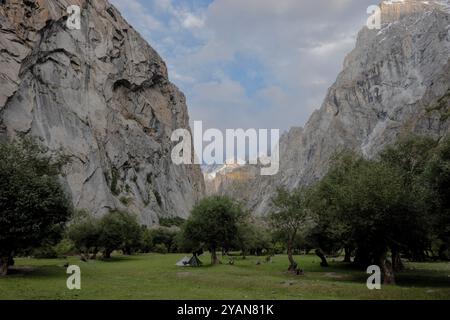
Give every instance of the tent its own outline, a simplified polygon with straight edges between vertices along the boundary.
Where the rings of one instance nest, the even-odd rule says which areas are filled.
[[[190,259],[189,264],[190,266],[195,267],[199,267],[203,264],[202,263],[198,257],[196,256],[198,255],[195,255]]]
[[[176,266],[183,267],[189,266],[189,263],[191,259],[189,257],[185,256],[185,257],[176,263]]]
[[[201,266],[202,263],[196,255],[194,255],[194,256],[190,258],[186,256],[182,259],[176,263],[176,266],[182,267],[186,267],[190,266],[193,267],[197,267]]]

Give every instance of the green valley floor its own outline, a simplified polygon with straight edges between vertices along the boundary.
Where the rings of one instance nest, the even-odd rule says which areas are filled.
[[[366,286],[367,276],[364,271],[354,269],[340,262],[341,258],[328,260],[331,265],[328,269],[320,267],[318,257],[311,255],[296,257],[297,262],[305,271],[305,276],[297,276],[286,273],[287,256],[276,256],[272,263],[265,263],[265,258],[251,257],[245,259],[237,258],[234,266],[227,264],[228,258],[223,258],[224,264],[212,267],[207,265],[200,268],[190,268],[176,267],[175,263],[185,255],[177,254],[149,254],[133,256],[115,256],[109,261],[100,261],[82,262],[75,257],[68,258],[68,263],[79,265],[81,269],[81,290],[69,291],[66,286],[67,274],[64,265],[67,261],[62,259],[49,260],[27,259],[16,259],[16,266],[13,274],[5,278],[0,278],[0,299],[161,299],[165,300],[180,299],[266,299],[270,300],[281,299],[450,299],[450,263],[441,262],[431,263],[406,263],[407,270],[397,275],[397,286],[382,286],[381,290],[368,290]],[[209,263],[209,256],[205,255],[201,259],[204,263]],[[261,264],[256,264],[259,259]]]

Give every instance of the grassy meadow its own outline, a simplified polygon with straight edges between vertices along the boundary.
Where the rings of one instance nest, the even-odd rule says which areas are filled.
[[[81,266],[81,290],[70,291],[66,287],[67,274],[64,265],[67,261],[62,259],[16,259],[16,265],[11,275],[0,279],[0,299],[159,299],[166,300],[189,299],[266,299],[270,300],[283,299],[450,299],[450,263],[439,262],[433,263],[406,263],[408,269],[398,274],[396,286],[382,286],[381,290],[368,290],[365,284],[367,276],[364,272],[340,262],[341,258],[334,260],[330,259],[331,266],[327,268],[320,267],[318,257],[311,255],[295,257],[305,272],[305,276],[297,276],[286,273],[287,261],[286,256],[275,256],[272,263],[265,263],[263,258],[253,257],[237,258],[234,265],[227,264],[228,258],[223,258],[224,264],[212,267],[207,265],[200,268],[178,267],[174,264],[185,255],[179,254],[148,254],[135,256],[115,256],[109,261],[99,261],[82,262],[76,257],[69,258],[67,262]],[[210,257],[204,254],[202,261],[208,263]],[[261,265],[256,264],[258,260],[262,261]]]

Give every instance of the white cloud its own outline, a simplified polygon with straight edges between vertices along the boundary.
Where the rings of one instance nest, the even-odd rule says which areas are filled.
[[[272,0],[215,0],[204,13],[205,17],[203,28],[209,32],[205,42],[200,48],[187,56],[180,56],[176,65],[185,74],[194,74],[196,79],[204,79],[204,84],[197,84],[194,88],[187,86],[191,115],[197,119],[203,118],[216,126],[224,127],[267,126],[273,125],[283,129],[304,124],[313,110],[319,107],[328,89],[341,69],[344,57],[353,47],[356,39],[355,35],[367,19],[366,8],[373,1],[340,0],[336,1],[324,0],[311,1],[293,0],[276,1]],[[267,74],[267,85],[252,95],[246,92],[244,86],[239,90],[232,90],[229,80],[216,82],[213,89],[208,79],[228,76],[222,65],[234,60],[239,53],[253,56],[262,66]],[[228,107],[232,100],[234,105],[232,116]]]
[[[198,7],[192,4],[197,1],[173,2],[169,0],[150,0],[154,10],[149,11],[142,6],[145,0],[113,0],[114,4],[120,4],[139,31],[147,25],[154,31],[152,35],[163,35],[154,44],[169,64],[170,77],[185,91],[188,101],[191,119],[205,121],[208,127],[228,128],[241,127],[271,127],[283,129],[304,124],[314,109],[319,107],[328,89],[341,69],[344,57],[353,48],[356,33],[363,25],[367,18],[366,9],[374,0],[215,0],[207,7]],[[235,71],[232,75],[227,67],[231,62],[238,63],[241,54],[253,59],[258,65],[251,71],[256,79],[264,77],[260,87],[250,89]],[[158,12],[167,18],[158,20]]]
[[[158,29],[161,27],[161,23],[152,15],[148,11],[138,0],[111,0],[111,3],[115,5],[125,16],[130,16],[134,17],[132,22],[135,27],[146,33],[149,31]]]
[[[191,13],[187,12],[188,13],[183,13],[181,14],[182,18],[182,26],[189,29],[192,28],[200,28],[204,26],[205,22],[203,18],[196,16]]]

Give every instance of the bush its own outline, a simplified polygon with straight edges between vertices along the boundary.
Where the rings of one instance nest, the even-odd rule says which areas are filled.
[[[186,221],[185,219],[178,217],[172,217],[168,218],[160,218],[159,221],[160,226],[165,227],[169,227],[167,228],[174,227],[182,227]]]
[[[144,253],[150,253],[153,247],[153,237],[150,230],[145,226],[142,226],[141,236],[140,251]]]
[[[46,246],[42,246],[33,250],[32,255],[34,258],[39,259],[56,259],[58,256],[54,246],[48,245],[44,245]]]
[[[92,217],[89,213],[82,211],[77,213],[74,219],[70,224],[68,229],[67,234],[68,239],[72,242],[75,249],[78,253],[86,255],[92,254],[95,256],[100,249],[101,246],[100,241],[101,230],[99,220]]]
[[[166,254],[168,253],[168,249],[167,249],[166,245],[161,243],[162,244],[156,244],[153,248],[153,252],[162,254]]]
[[[177,234],[181,233],[180,232],[178,228],[174,228],[158,227],[159,228],[151,229],[150,232],[153,246],[155,246],[159,244],[164,244],[167,249],[168,252],[172,253],[177,252],[177,244],[176,240]]]
[[[74,243],[69,239],[65,238],[54,247],[54,249],[58,258],[64,258],[70,255],[72,255],[77,252],[76,251]]]
[[[276,242],[273,246],[272,249],[272,253],[275,254],[284,254],[286,251],[286,247],[284,243],[280,242]]]

